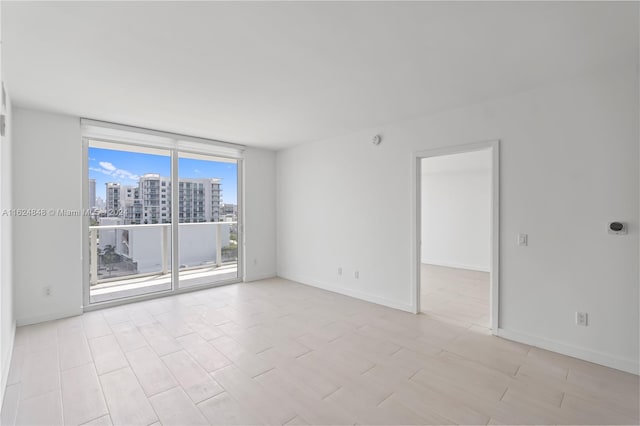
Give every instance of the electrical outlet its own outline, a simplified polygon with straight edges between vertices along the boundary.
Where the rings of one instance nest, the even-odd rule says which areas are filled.
[[[576,324],[582,326],[588,326],[588,313],[584,312],[576,312]]]
[[[337,271],[338,275],[342,275],[343,272],[342,267],[338,267]]]
[[[45,297],[47,297],[51,295],[51,288],[50,286],[47,286],[43,287],[43,293]]]
[[[355,279],[359,279],[359,271],[355,271],[354,274]]]
[[[517,244],[519,246],[528,246],[528,234],[520,233],[519,235],[518,233]]]

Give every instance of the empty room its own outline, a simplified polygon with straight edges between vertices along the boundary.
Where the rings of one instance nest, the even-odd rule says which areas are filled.
[[[1,1],[0,6],[0,391],[1,425],[204,425],[639,424],[640,374],[640,2],[202,1]]]

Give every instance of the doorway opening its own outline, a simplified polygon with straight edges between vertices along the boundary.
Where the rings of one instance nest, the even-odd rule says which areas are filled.
[[[498,250],[499,145],[496,141],[420,152],[416,154],[416,233],[417,240],[416,271],[416,313],[422,313],[466,327],[473,327],[497,333],[498,325]]]

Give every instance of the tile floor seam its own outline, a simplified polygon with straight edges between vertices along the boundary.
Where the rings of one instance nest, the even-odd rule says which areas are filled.
[[[338,386],[337,388],[321,398],[323,400],[325,400],[343,388],[342,386]]]

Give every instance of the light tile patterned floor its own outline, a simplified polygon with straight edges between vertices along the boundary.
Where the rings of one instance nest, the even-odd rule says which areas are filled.
[[[489,328],[489,317],[490,305],[489,274],[490,273],[425,264],[421,264],[421,310],[444,321],[448,321],[462,326],[475,325],[482,327]]]
[[[424,315],[413,315],[280,279],[272,279],[254,283],[240,284],[148,301],[18,329],[7,391],[2,410],[2,424],[185,425],[210,424],[515,424],[530,423],[568,424],[638,423],[638,377],[488,335],[483,327],[461,326]]]

